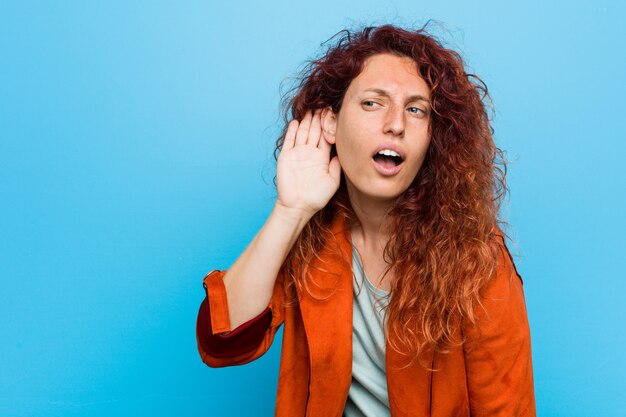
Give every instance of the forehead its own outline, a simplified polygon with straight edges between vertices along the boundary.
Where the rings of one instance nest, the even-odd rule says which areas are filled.
[[[415,95],[420,95],[430,99],[430,89],[424,79],[419,75],[416,64],[411,58],[404,56],[401,57],[388,53],[372,55],[365,60],[361,73],[353,79],[345,95],[363,94],[367,89],[381,89],[386,91],[395,96],[396,95],[403,97]]]

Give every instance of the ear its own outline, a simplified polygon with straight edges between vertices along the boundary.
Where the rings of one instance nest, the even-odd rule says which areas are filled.
[[[321,126],[323,134],[327,141],[331,144],[335,144],[335,137],[337,121],[337,117],[330,106],[328,106],[322,110],[321,117]]]

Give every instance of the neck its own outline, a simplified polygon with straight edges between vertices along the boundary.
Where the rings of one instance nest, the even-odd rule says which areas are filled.
[[[358,248],[368,251],[382,251],[386,245],[391,235],[391,218],[388,214],[395,201],[373,199],[360,193],[355,191],[351,184],[347,184],[349,198],[352,207],[360,224],[355,225],[351,225],[351,229],[352,239]]]

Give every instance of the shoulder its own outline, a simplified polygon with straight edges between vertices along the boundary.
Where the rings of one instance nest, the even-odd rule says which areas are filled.
[[[497,228],[494,239],[497,250],[497,268],[501,270],[506,269],[508,273],[514,275],[523,285],[523,279],[516,266],[508,246],[506,242],[506,236],[503,231]]]

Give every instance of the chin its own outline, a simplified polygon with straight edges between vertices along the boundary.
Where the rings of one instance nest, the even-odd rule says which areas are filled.
[[[381,180],[377,179],[373,181],[367,181],[356,183],[356,184],[350,181],[348,176],[346,177],[349,194],[351,189],[360,195],[374,201],[387,202],[393,201],[402,195],[408,188],[411,184],[406,184],[406,186],[398,184],[395,179],[391,185],[390,181],[385,179]]]
[[[372,200],[376,201],[387,202],[395,200],[401,196],[404,192],[404,190],[391,190],[387,187],[382,189],[371,188],[366,191],[359,190],[363,195]]]

